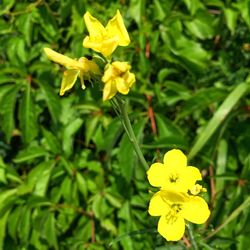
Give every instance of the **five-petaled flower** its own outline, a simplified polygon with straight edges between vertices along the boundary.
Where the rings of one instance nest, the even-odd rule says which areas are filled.
[[[90,48],[97,52],[100,52],[103,56],[107,57],[113,53],[117,46],[126,46],[130,43],[130,39],[119,10],[118,9],[116,14],[108,23],[106,27],[105,27],[95,18],[88,12],[85,13],[84,18],[89,34],[83,41],[83,47]]]
[[[160,190],[151,198],[148,211],[151,216],[161,216],[158,225],[158,231],[166,240],[171,241],[176,241],[180,240],[183,236],[185,231],[185,220],[189,221],[193,223],[200,224],[204,223],[208,219],[210,212],[207,204],[203,198],[197,196],[189,195],[185,193],[173,191]]]
[[[105,83],[103,91],[103,101],[108,100],[112,98],[118,91],[122,94],[128,94],[129,90],[135,81],[135,75],[129,71],[132,67],[126,62],[122,62],[116,61],[110,64],[107,64],[102,80]]]
[[[99,68],[95,62],[91,61],[84,57],[82,57],[78,60],[72,59],[53,50],[49,48],[44,48],[44,50],[48,58],[53,61],[66,67],[67,69],[68,70],[64,71],[62,82],[61,84],[60,95],[64,95],[65,91],[70,90],[74,85],[77,79],[77,77],[80,77],[82,89],[86,88],[84,84],[84,79],[88,79],[89,80],[92,75],[96,74],[96,75],[100,74],[100,72]]]
[[[164,156],[163,163],[153,163],[147,172],[147,175],[149,182],[152,186],[159,187],[165,190],[173,190],[181,192],[187,192],[194,187],[196,181],[202,179],[201,174],[198,168],[190,166],[187,166],[187,157],[183,154],[181,150],[174,149],[167,152]]]

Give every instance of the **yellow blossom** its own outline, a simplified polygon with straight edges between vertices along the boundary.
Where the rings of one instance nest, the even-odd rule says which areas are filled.
[[[180,192],[162,190],[158,192],[151,198],[148,211],[151,216],[160,216],[160,219],[158,223],[158,231],[166,240],[171,241],[176,241],[180,240],[183,236],[185,231],[185,220],[189,221],[193,223],[200,224],[204,223],[209,218],[210,212],[207,204],[203,198],[196,196],[192,196]]]
[[[201,192],[207,192],[207,189],[202,187],[202,185],[198,184],[196,184],[189,190],[192,195],[197,195]]]
[[[105,27],[95,18],[88,12],[85,13],[84,18],[89,34],[83,41],[83,47],[94,49],[92,50],[102,53],[106,57],[112,54],[114,50],[115,50],[117,46],[126,46],[130,43],[130,39],[125,26],[121,15],[118,9],[116,14],[108,23]]]
[[[174,149],[167,152],[164,156],[163,163],[156,163],[152,164],[147,172],[147,175],[149,182],[152,186],[159,187],[165,190],[173,190],[181,192],[187,192],[194,186],[196,181],[202,179],[201,174],[198,168],[190,166],[187,166],[187,157],[183,154],[181,150]]]
[[[101,80],[105,83],[103,91],[103,101],[111,99],[117,92],[119,92],[124,95],[128,94],[129,91],[131,87],[135,81],[135,75],[129,71],[132,67],[126,62],[121,62],[117,61],[106,65],[104,74]]]
[[[84,57],[82,57],[78,60],[72,59],[57,52],[49,48],[44,48],[44,50],[48,58],[53,61],[66,67],[68,69],[63,73],[63,77],[61,85],[60,94],[60,95],[64,95],[65,91],[70,90],[74,85],[77,79],[77,77],[80,77],[82,89],[86,88],[84,84],[84,79],[90,79],[91,74],[100,74],[99,68],[95,62],[91,61]]]

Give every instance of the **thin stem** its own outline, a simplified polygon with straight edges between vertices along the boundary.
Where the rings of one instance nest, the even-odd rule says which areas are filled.
[[[127,128],[124,123],[124,120],[123,120],[121,115],[120,112],[119,106],[116,101],[115,101],[112,99],[110,100],[114,110],[116,114],[119,118],[124,128],[127,135],[128,135],[130,142],[131,140],[131,138],[128,130],[127,129]]]
[[[141,163],[145,169],[146,170],[148,169],[148,165],[141,150],[135,135],[129,118],[126,107],[126,103],[124,100],[117,96],[115,96],[114,99],[115,105],[119,110],[119,116],[126,132],[129,138],[130,142],[131,142],[138,157]]]
[[[188,224],[187,226],[189,238],[194,250],[199,250],[198,246],[195,240],[192,229]]]

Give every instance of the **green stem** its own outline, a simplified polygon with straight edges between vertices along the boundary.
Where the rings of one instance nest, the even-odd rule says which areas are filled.
[[[146,170],[148,169],[148,165],[141,150],[135,135],[129,118],[126,107],[126,103],[124,100],[117,96],[114,96],[112,104],[116,107],[113,107],[119,110],[119,116],[130,141],[131,142],[138,157],[141,163],[145,169]]]
[[[199,249],[194,237],[192,229],[188,224],[187,226],[189,238],[193,247],[194,250],[198,250]]]

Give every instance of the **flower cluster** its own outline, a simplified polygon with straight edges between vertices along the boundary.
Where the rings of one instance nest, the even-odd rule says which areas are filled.
[[[159,188],[159,191],[151,198],[148,212],[153,216],[160,216],[158,224],[158,232],[169,241],[178,241],[183,237],[185,230],[185,220],[198,224],[202,224],[208,219],[210,212],[207,204],[204,199],[197,195],[201,192],[207,191],[196,182],[202,180],[201,172],[195,167],[187,166],[187,158],[180,150],[174,149],[164,155],[163,163],[153,163],[147,172],[149,183],[153,186]],[[72,59],[49,48],[45,48],[44,51],[49,59],[67,68],[64,72],[60,92],[60,96],[73,87],[78,77],[80,78],[82,89],[85,89],[85,80],[96,80],[100,81],[104,84],[103,89],[103,101],[108,100],[114,97],[117,92],[126,95],[135,82],[135,75],[129,71],[132,69],[128,62],[112,61],[110,57],[118,46],[127,46],[131,42],[119,10],[118,9],[116,14],[108,23],[105,27],[94,17],[89,12],[85,12],[84,19],[89,35],[84,38],[83,42],[83,46],[101,54],[104,64],[98,63],[94,59],[90,60],[84,57],[77,59]],[[137,153],[139,147],[135,146]],[[124,122],[123,125],[129,124]]]
[[[78,59],[72,59],[49,48],[43,48],[48,58],[53,61],[66,67],[68,69],[64,72],[59,95],[64,95],[65,92],[73,87],[78,77],[80,78],[82,89],[85,89],[84,80],[90,80],[99,76],[104,75],[101,79],[104,84],[103,91],[103,100],[109,100],[118,92],[122,94],[127,94],[135,81],[135,75],[130,72],[131,66],[126,62],[115,61],[113,62],[109,61],[110,56],[118,46],[126,46],[130,44],[130,39],[119,10],[118,9],[116,14],[108,23],[105,27],[95,18],[88,12],[85,12],[84,19],[89,35],[84,38],[83,43],[83,47],[90,48],[104,56],[104,59],[107,63],[104,68],[104,73],[101,68],[97,63],[84,57]]]
[[[187,157],[180,150],[174,149],[167,152],[164,156],[163,163],[153,163],[147,172],[149,183],[153,186],[161,189],[151,198],[149,206],[149,214],[153,216],[160,216],[160,219],[158,223],[158,232],[169,241],[178,241],[183,237],[185,230],[185,220],[198,224],[204,223],[208,218],[210,214],[210,211],[207,204],[203,198],[196,196],[201,192],[207,191],[203,187],[195,182],[202,179],[200,171],[195,167],[187,166]]]

